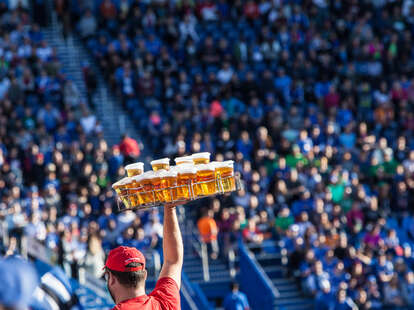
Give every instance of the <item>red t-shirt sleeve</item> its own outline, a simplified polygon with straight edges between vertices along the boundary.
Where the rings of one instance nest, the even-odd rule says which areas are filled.
[[[180,291],[178,286],[176,282],[172,278],[168,277],[163,277],[158,280],[154,289],[149,295],[154,298],[162,305],[162,309],[170,310],[181,309],[180,302]]]

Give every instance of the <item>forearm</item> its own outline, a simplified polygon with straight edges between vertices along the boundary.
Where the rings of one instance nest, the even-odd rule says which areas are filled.
[[[181,234],[176,213],[176,206],[164,206],[164,218],[163,241],[163,245],[164,261],[170,264],[178,264],[182,265],[183,261],[183,255],[184,250],[183,247],[183,243]]]

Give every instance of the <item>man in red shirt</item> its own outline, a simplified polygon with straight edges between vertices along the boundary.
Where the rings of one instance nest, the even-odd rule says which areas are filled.
[[[180,295],[181,273],[183,262],[183,244],[177,218],[175,205],[166,205],[164,208],[164,221],[163,244],[164,261],[159,278],[153,291],[148,295],[145,294],[145,281],[147,277],[147,273],[145,269],[145,258],[142,253],[135,248],[122,246],[116,248],[110,251],[105,266],[105,277],[108,289],[116,305],[112,310],[119,310],[140,309],[144,310],[155,309],[181,309],[180,302]]]
[[[121,142],[119,146],[121,153],[125,156],[127,161],[132,161],[136,160],[139,156],[141,152],[138,142],[134,139],[130,137],[126,134],[125,133],[122,137]]]

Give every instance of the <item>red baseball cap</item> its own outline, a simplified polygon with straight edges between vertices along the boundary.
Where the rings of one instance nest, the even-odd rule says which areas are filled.
[[[111,250],[109,253],[105,266],[111,270],[122,272],[140,271],[145,269],[145,258],[143,254],[138,250],[136,248],[123,246],[120,246]],[[125,267],[132,262],[140,263],[142,265],[135,267]]]

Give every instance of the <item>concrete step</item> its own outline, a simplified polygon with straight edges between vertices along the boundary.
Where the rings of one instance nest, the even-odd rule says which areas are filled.
[[[303,298],[303,297],[300,292],[297,289],[292,291],[280,292],[279,290],[280,295],[280,298],[291,298],[295,297],[299,298]]]
[[[285,307],[289,305],[293,306],[300,305],[310,305],[313,303],[313,299],[307,298],[287,297],[288,298],[279,297],[275,299],[275,305],[279,306],[280,308],[281,306]]]
[[[282,263],[282,255],[278,253],[276,254],[260,254],[255,256],[256,258],[256,259],[262,267],[270,266],[281,265]]]
[[[283,278],[286,270],[287,269],[281,266],[265,266],[263,268],[266,273],[271,279],[276,278]]]
[[[295,284],[285,284],[287,285],[277,286],[275,285],[276,288],[279,292],[281,294],[286,292],[290,292],[294,291],[299,293],[300,295],[300,290],[298,286]]]
[[[231,281],[230,273],[227,271],[219,271],[215,272],[210,270],[210,282],[215,282],[213,281],[222,282],[226,282]],[[186,273],[188,277],[191,281],[198,282],[204,282],[203,272],[192,273],[188,273],[186,270]]]
[[[313,310],[314,308],[313,304],[301,304],[299,305],[289,305],[281,307],[276,306],[275,309],[278,310]]]
[[[103,125],[104,135],[110,146],[119,142],[121,131],[125,131],[135,139],[139,139],[135,125],[129,118],[129,114],[124,111],[120,103],[119,98],[116,98],[106,86],[106,82],[102,76],[100,70],[96,65],[94,59],[83,45],[82,41],[75,36],[71,36],[65,40],[62,35],[62,26],[54,19],[51,26],[43,31],[45,39],[50,42],[51,46],[55,48],[60,60],[67,75],[73,79],[85,100],[87,94],[83,79],[81,68],[82,62],[87,60],[97,75],[97,90],[94,100],[97,115]],[[116,117],[121,115],[125,118],[125,126],[121,128]]]
[[[230,287],[231,281],[225,280],[221,280],[211,279],[211,281],[207,282],[195,282],[198,283],[208,299],[210,300],[219,298],[218,299],[222,298],[230,291]]]
[[[202,271],[202,266],[198,265],[193,265],[187,266],[189,265],[184,265],[184,270],[186,273],[195,272],[199,272],[201,269]],[[228,269],[226,265],[218,265],[214,266],[209,266],[210,273],[211,272],[218,272],[216,271],[224,272],[228,272]]]

